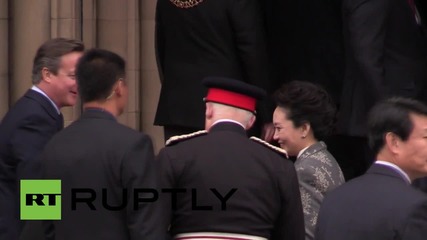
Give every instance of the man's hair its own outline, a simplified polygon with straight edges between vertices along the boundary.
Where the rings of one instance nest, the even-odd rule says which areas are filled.
[[[247,110],[219,103],[212,102],[208,102],[209,105],[210,103],[215,110],[216,114],[216,116],[215,117],[219,119],[227,118],[230,114],[238,118],[239,119],[232,119],[238,121],[245,126],[248,126],[252,117],[254,117],[254,113]]]
[[[72,39],[59,38],[55,38],[47,41],[42,45],[38,49],[33,61],[32,78],[32,84],[38,84],[42,79],[42,69],[45,67],[51,72],[56,75],[60,67],[61,61],[61,57],[67,54],[74,52],[84,52],[84,46],[82,42],[78,40]]]
[[[104,100],[110,96],[113,86],[120,78],[124,78],[125,74],[125,60],[117,54],[110,51],[99,49],[93,49],[88,51],[82,56],[78,62],[76,70],[76,74],[79,92],[81,99],[83,103],[91,101]]]
[[[325,137],[329,135],[333,128],[336,110],[335,106],[329,94],[321,87],[312,83],[303,81],[292,81],[284,85],[274,93],[274,98],[277,106],[285,109],[288,119],[293,122],[295,127],[300,127],[305,123],[309,123],[312,129],[314,136],[317,140],[321,140]]]
[[[377,103],[371,110],[368,116],[368,138],[369,144],[376,156],[377,153],[385,146],[385,135],[388,133],[393,133],[399,137],[403,141],[407,140],[413,129],[413,123],[410,117],[410,114],[414,114],[427,116],[427,106],[416,100],[399,97],[394,97]]]

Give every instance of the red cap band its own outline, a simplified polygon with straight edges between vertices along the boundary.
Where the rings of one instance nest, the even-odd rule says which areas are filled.
[[[247,110],[253,112],[255,111],[256,103],[256,99],[252,97],[238,93],[229,91],[227,90],[215,88],[210,88],[205,99],[207,100],[205,101],[210,101],[224,104],[229,105]]]

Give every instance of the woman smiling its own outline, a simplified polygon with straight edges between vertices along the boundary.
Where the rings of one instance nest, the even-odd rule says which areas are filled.
[[[277,106],[273,115],[273,121],[275,128],[274,139],[278,141],[280,147],[286,150],[290,156],[296,157],[295,167],[298,175],[305,222],[306,239],[314,239],[314,232],[320,205],[326,193],[331,190],[344,183],[344,178],[341,170],[335,158],[327,151],[327,147],[325,143],[320,141],[330,133],[334,123],[335,109],[331,99],[327,92],[320,87],[310,83],[301,81],[293,81],[282,86],[275,94],[275,99]]]

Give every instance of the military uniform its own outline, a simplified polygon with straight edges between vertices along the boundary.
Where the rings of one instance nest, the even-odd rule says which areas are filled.
[[[261,143],[247,138],[244,128],[233,122],[224,121],[216,124],[210,129],[209,133],[201,132],[196,136],[170,141],[168,146],[161,151],[158,156],[158,161],[160,165],[162,188],[182,189],[186,192],[176,194],[176,201],[171,200],[169,193],[162,193],[162,203],[168,217],[165,224],[170,224],[170,233],[178,239],[189,239],[185,233],[199,233],[205,237],[213,237],[212,232],[231,238],[230,234],[244,234],[248,237],[236,237],[236,239],[304,239],[304,224],[297,178],[292,162],[286,159],[284,154]],[[229,197],[225,202],[225,206],[215,194],[215,190],[224,198]]]
[[[296,172],[292,162],[286,159],[286,152],[259,139],[248,139],[245,129],[251,127],[250,123],[243,124],[237,121],[244,113],[238,117],[234,113],[234,108],[243,109],[250,112],[254,112],[257,99],[264,97],[266,92],[254,86],[238,81],[222,78],[208,78],[202,82],[209,88],[205,101],[231,106],[222,108],[221,114],[216,114],[211,104],[206,112],[206,123],[208,130],[172,138],[167,143],[167,147],[161,150],[158,156],[162,191],[160,198],[165,217],[164,228],[169,227],[169,231],[176,240],[218,239],[261,240],[290,239],[295,240],[304,239],[304,222]]]

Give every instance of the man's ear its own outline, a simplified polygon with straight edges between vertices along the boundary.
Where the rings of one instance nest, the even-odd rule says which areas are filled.
[[[248,123],[246,127],[246,130],[249,130],[254,124],[256,120],[256,116],[254,115],[252,115],[251,118],[250,118]]]
[[[123,96],[126,86],[126,84],[121,80],[120,80],[115,83],[114,88],[113,88],[117,95],[119,97]]]
[[[41,81],[44,81],[48,83],[51,83],[52,80],[52,76],[53,74],[47,67],[43,67],[41,71]]]
[[[123,95],[126,87],[127,87],[125,83],[121,80],[119,80],[113,85],[111,94],[106,98],[109,99],[115,95],[118,97],[124,96]]]
[[[204,105],[206,105],[205,115],[206,119],[210,119],[212,118],[214,113],[214,109],[211,103],[208,102]]]
[[[389,132],[385,135],[384,139],[385,145],[391,152],[395,154],[399,152],[400,152],[401,143],[402,141],[400,137],[395,134],[391,132]]]

